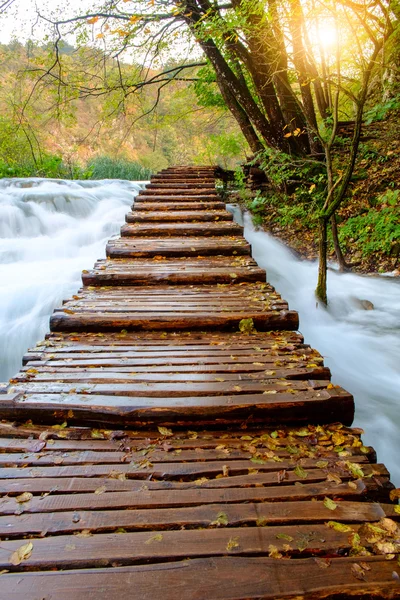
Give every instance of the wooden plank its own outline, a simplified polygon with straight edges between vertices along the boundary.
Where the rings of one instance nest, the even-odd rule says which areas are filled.
[[[228,382],[250,382],[258,380],[263,383],[271,384],[271,380],[284,378],[292,380],[324,379],[330,381],[330,369],[323,367],[309,368],[305,366],[292,369],[278,369],[267,374],[263,371],[259,372],[247,372],[235,373],[223,372],[223,378],[220,373],[198,372],[196,366],[191,370],[187,370],[181,373],[176,373],[171,367],[169,371],[149,373],[145,371],[132,373],[131,367],[112,368],[106,369],[102,366],[96,369],[91,367],[89,373],[86,368],[80,369],[76,368],[72,369],[57,370],[51,369],[41,369],[39,373],[23,372],[16,375],[13,379],[12,383],[47,381],[85,383],[97,383],[110,382],[114,383],[145,382],[163,382],[167,383],[190,382],[221,382],[221,380]]]
[[[154,193],[147,194],[144,190],[136,196],[134,200],[134,205],[137,206],[142,205],[142,203],[155,203],[159,204],[167,202],[190,204],[201,202],[220,202],[221,200],[217,193],[212,193],[208,192],[199,194],[194,194],[182,196],[180,193],[172,194],[166,194],[158,195]]]
[[[201,422],[205,424],[237,423],[250,418],[254,422],[261,421],[265,424],[316,423],[328,423],[340,420],[346,425],[350,425],[354,415],[354,401],[351,395],[341,389],[329,390],[324,389],[297,393],[253,394],[214,396],[200,395],[196,397],[184,395],[173,398],[164,383],[160,391],[154,390],[152,394],[160,394],[160,397],[146,395],[145,388],[141,397],[137,395],[138,386],[121,385],[124,395],[118,396],[119,390],[118,383],[108,387],[101,384],[82,386],[82,393],[72,393],[74,389],[79,392],[77,384],[41,385],[26,384],[21,386],[21,395],[9,401],[5,395],[0,405],[0,417],[8,419],[15,418],[16,409],[21,419],[34,419],[37,423],[53,421],[55,411],[60,419],[67,419],[73,423],[97,424],[101,423],[109,425],[123,422],[127,425],[140,426],[144,423],[173,424],[187,425]],[[105,389],[113,395],[102,395]],[[46,395],[45,389],[53,391]],[[175,387],[174,394],[180,393]],[[26,395],[30,389],[32,393]]]
[[[109,241],[106,247],[106,254],[111,258],[136,258],[163,255],[167,257],[178,256],[182,256],[191,257],[199,255],[207,256],[212,255],[250,255],[252,247],[241,238],[232,239],[228,238],[207,238],[206,240],[192,237],[188,238],[174,238],[170,237],[166,239],[162,239],[155,238],[151,239],[145,238],[139,241],[135,239],[123,238]]]
[[[58,572],[47,571],[41,572],[8,574],[2,575],[2,588],[7,596],[13,600],[50,597],[54,600],[69,600],[82,597],[111,600],[123,598],[129,590],[135,589],[135,595],[142,600],[175,600],[184,594],[187,599],[204,598],[211,600],[226,600],[303,598],[307,599],[316,598],[322,593],[327,598],[373,596],[392,599],[400,597],[400,589],[397,570],[392,562],[380,557],[362,557],[367,567],[361,579],[353,574],[352,567],[360,561],[359,557],[331,559],[328,569],[323,568],[314,558],[291,560],[277,560],[272,558],[214,557],[152,565],[129,566],[112,569],[87,569]],[[394,578],[393,571],[397,574]]]
[[[138,200],[136,200],[132,208],[142,212],[147,211],[187,211],[185,210],[193,211],[216,210],[223,210],[226,206],[224,202],[216,201],[193,201],[187,202],[183,201],[179,202],[157,202]]]
[[[254,469],[255,472],[244,475],[230,476],[202,481],[188,481],[184,482],[166,481],[148,481],[144,484],[143,479],[124,479],[95,477],[85,478],[28,478],[0,480],[0,492],[4,494],[21,494],[27,491],[34,494],[53,493],[60,493],[95,492],[99,490],[103,493],[107,492],[128,491],[139,491],[145,488],[149,490],[157,490],[174,489],[178,490],[191,489],[215,489],[245,487],[276,486],[278,479],[278,475],[282,470],[274,472],[261,473]],[[329,470],[315,468],[307,470],[302,468],[306,473],[307,484],[326,481]],[[389,474],[384,465],[370,465],[362,463],[362,470],[366,476],[377,476],[388,479]],[[283,486],[297,482],[304,483],[304,474],[299,475],[293,470],[286,470]],[[340,470],[332,466],[335,472],[344,482],[353,479],[350,473],[344,469]],[[155,462],[154,454],[149,459]],[[228,469],[231,463],[227,462]]]
[[[272,474],[276,485],[283,483],[282,487],[286,485],[283,474],[300,466],[305,470],[316,469],[316,463],[320,461],[315,458],[304,458],[295,460],[291,457],[283,458],[278,462],[272,458],[254,462],[250,459],[234,460],[224,459],[183,463],[178,461],[154,463],[146,458],[146,454],[141,454],[139,462],[129,462],[129,451],[120,455],[113,453],[99,453],[87,451],[71,453],[44,453],[43,455],[31,454],[20,455],[16,454],[0,456],[2,463],[0,470],[1,479],[16,480],[23,478],[89,478],[104,477],[112,479],[120,475],[130,479],[147,480],[157,478],[162,478],[169,482],[186,477],[190,481],[195,481],[200,478],[217,479],[223,475],[224,467],[229,466],[229,479],[236,477],[246,477],[250,471],[258,471],[259,475]],[[329,473],[343,473],[343,479],[348,480],[350,471],[341,469],[337,465],[338,461],[322,456],[324,462],[328,461]],[[368,459],[364,456],[353,456],[350,461],[369,472]],[[384,470],[373,465],[370,470],[376,480],[386,477]],[[199,482],[195,487],[201,487],[207,482]],[[381,490],[387,500],[388,490]],[[366,482],[370,487],[376,485],[368,480]],[[171,490],[173,485],[166,488]],[[214,486],[211,482],[209,488]]]
[[[182,507],[216,503],[225,503],[228,509],[229,503],[246,502],[263,502],[311,500],[311,498],[323,499],[329,497],[360,500],[364,497],[371,500],[378,499],[377,493],[381,492],[373,482],[358,480],[354,482],[355,488],[350,488],[347,483],[337,484],[321,482],[311,484],[245,488],[206,489],[162,490],[148,490],[144,484],[142,489],[138,491],[130,491],[110,492],[97,494],[91,493],[60,494],[43,496],[34,496],[22,505],[13,498],[4,498],[0,503],[2,515],[12,515],[16,513],[38,513],[78,510],[95,510],[125,508],[134,509]]]
[[[220,396],[237,396],[236,400],[245,401],[247,396],[257,394],[292,398],[293,402],[297,402],[297,396],[302,396],[306,393],[315,393],[317,399],[319,394],[328,393],[334,396],[346,393],[340,388],[329,390],[325,389],[329,383],[327,379],[317,380],[298,380],[284,381],[266,376],[261,379],[243,379],[238,386],[236,379],[222,378],[206,379],[197,381],[195,377],[185,377],[177,378],[162,376],[159,382],[157,377],[140,377],[123,373],[119,378],[117,373],[110,377],[105,374],[103,378],[100,373],[92,375],[90,371],[81,373],[66,373],[57,378],[52,374],[35,374],[20,383],[12,383],[13,391],[22,393],[41,394],[68,394],[73,393],[115,395],[152,398],[172,398],[187,397],[189,393],[194,398],[202,396],[211,396],[216,398]]]
[[[171,185],[156,187],[146,187],[145,191],[139,192],[140,197],[165,196],[174,196],[179,195],[183,198],[189,198],[193,196],[207,196],[217,200],[221,197],[219,195],[212,186],[201,186],[186,188],[181,188]]]
[[[227,222],[213,222],[209,223],[180,223],[138,224],[127,224],[121,227],[121,234],[123,237],[134,236],[181,236],[209,236],[224,235],[235,236],[242,233],[243,228],[235,223]]]
[[[331,558],[348,552],[352,549],[349,531],[358,534],[361,524],[354,524],[344,532],[337,531],[324,525],[316,525],[311,528],[307,525],[241,528],[222,528],[201,530],[161,531],[107,534],[105,542],[104,536],[98,535],[83,537],[66,535],[34,540],[32,553],[24,562],[24,569],[72,569],[110,566],[114,567],[157,560],[166,560],[234,555],[239,556],[264,556],[268,558],[271,545],[286,558],[297,557],[305,558],[311,554]],[[21,545],[21,540],[3,541],[0,547],[0,569],[19,570],[10,561],[10,557]],[[368,549],[372,546],[361,533],[361,545]],[[229,549],[234,539],[234,547]]]
[[[172,316],[168,313],[151,314],[135,313],[109,313],[105,312],[101,315],[94,313],[70,314],[58,312],[54,313],[50,320],[50,329],[54,332],[61,331],[65,332],[70,331],[76,332],[83,331],[105,332],[127,330],[147,330],[186,329],[229,328],[237,330],[240,322],[244,317],[253,319],[255,327],[259,330],[285,330],[298,328],[298,313],[294,311],[286,311],[269,311],[262,313],[255,311],[228,313],[176,313]]]
[[[146,191],[151,190],[164,190],[175,189],[181,191],[182,189],[182,193],[189,192],[190,194],[193,190],[202,189],[206,189],[215,190],[215,183],[206,183],[201,181],[199,182],[178,182],[174,183],[158,182],[154,182],[149,183],[146,187]]]
[[[20,536],[22,534],[55,534],[94,530],[98,533],[110,531],[120,528],[130,530],[177,529],[181,528],[208,527],[223,513],[226,517],[228,527],[264,525],[265,526],[299,524],[313,524],[324,523],[333,519],[343,523],[373,522],[390,515],[391,505],[343,500],[337,503],[334,516],[322,501],[308,501],[226,504],[212,504],[190,507],[137,510],[133,509],[126,510],[64,511],[49,513],[25,513],[18,515],[0,516],[0,535],[10,537]]]
[[[233,221],[233,214],[225,210],[191,210],[181,211],[156,211],[152,212],[148,211],[136,210],[127,213],[125,219],[127,223],[144,222],[178,222],[182,221],[189,222],[226,221]]]
[[[266,271],[257,267],[218,267],[212,268],[202,264],[195,267],[181,265],[179,269],[174,265],[159,264],[151,269],[145,265],[137,266],[131,263],[124,268],[116,269],[109,267],[103,270],[99,269],[90,270],[82,274],[83,284],[88,286],[97,285],[155,285],[159,283],[184,284],[216,284],[220,283],[265,281]]]

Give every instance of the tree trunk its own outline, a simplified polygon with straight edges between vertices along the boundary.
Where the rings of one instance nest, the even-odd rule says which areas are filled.
[[[303,15],[301,5],[299,0],[291,0],[291,17],[289,23],[292,37],[293,49],[293,61],[296,69],[301,92],[305,115],[307,120],[307,129],[309,140],[311,150],[313,154],[321,154],[323,150],[321,145],[316,135],[318,127],[313,98],[311,90],[311,83],[312,78],[308,68],[307,56],[303,42],[302,34],[303,26]]]
[[[264,148],[246,113],[230,92],[222,83],[220,84],[217,76],[217,81],[223,98],[228,108],[229,109],[239,125],[244,136],[252,152],[257,153],[264,149]]]
[[[242,0],[232,0],[233,7],[241,14],[246,17],[246,25],[243,29],[249,51],[239,43],[235,44],[236,51],[241,52],[241,60],[246,59],[245,64],[253,80],[258,95],[271,124],[273,123],[284,134],[297,129],[303,131],[306,126],[306,120],[291,88],[287,72],[287,58],[284,38],[277,37],[274,30],[265,17],[261,8],[256,6],[250,12],[247,7],[242,6]],[[310,150],[307,135],[289,138],[288,144],[294,153],[302,155],[308,154]],[[279,21],[276,25],[279,34]]]
[[[327,306],[327,219],[324,217],[320,217],[318,221],[319,231],[319,257],[318,280],[315,292],[317,299]]]
[[[342,272],[349,269],[349,268],[345,260],[341,249],[339,240],[338,235],[338,230],[337,225],[336,216],[337,215],[333,214],[330,219],[332,234],[333,241],[335,252],[339,267],[339,271]]]

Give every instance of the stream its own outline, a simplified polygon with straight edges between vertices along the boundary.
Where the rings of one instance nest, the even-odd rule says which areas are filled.
[[[106,242],[112,235],[117,234],[134,197],[146,182],[108,181],[70,181],[35,179],[2,179],[0,183],[0,381],[6,381],[19,370],[23,354],[46,334],[52,310],[81,286],[81,269],[92,267],[96,259],[104,256]],[[355,426],[365,428],[364,443],[375,447],[379,462],[385,463],[391,473],[393,482],[400,486],[400,465],[396,459],[400,437],[400,280],[387,277],[370,277],[330,272],[328,279],[329,308],[317,306],[314,295],[317,273],[317,263],[308,261],[300,261],[283,244],[264,232],[255,230],[248,215],[244,215],[245,236],[252,245],[254,258],[267,272],[268,280],[300,315],[300,329],[306,341],[321,352],[332,372],[332,380],[354,394],[356,402]],[[243,218],[238,208],[229,206],[238,221]],[[373,304],[373,310],[366,310],[362,303],[366,300]]]
[[[101,181],[67,181],[29,178],[31,179],[0,179],[0,381],[6,381],[19,370],[23,354],[47,333],[49,326],[49,317],[62,300],[71,296],[81,285],[81,270],[91,268],[96,259],[105,256],[105,245],[110,236],[118,233],[135,195],[144,187],[144,182],[135,182],[107,180]]]

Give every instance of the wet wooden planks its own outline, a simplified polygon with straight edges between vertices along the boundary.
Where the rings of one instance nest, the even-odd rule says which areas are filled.
[[[212,255],[226,255],[230,256],[245,255],[249,256],[251,251],[250,245],[240,236],[222,237],[209,237],[205,238],[192,236],[186,238],[169,236],[167,239],[149,237],[136,239],[119,238],[110,240],[107,245],[106,249],[107,255],[111,258],[138,258],[153,257],[157,256],[162,257],[192,257]]]
[[[0,566],[3,595],[8,598],[118,598],[131,595],[150,600],[170,598],[216,599],[279,598],[400,597],[398,556],[400,549],[399,514],[386,466],[376,463],[375,450],[363,444],[360,430],[350,428],[354,411],[353,396],[332,383],[322,357],[297,334],[298,316],[265,280],[265,274],[250,257],[250,248],[214,189],[214,169],[182,167],[161,172],[137,198],[118,239],[109,240],[106,260],[97,261],[94,270],[82,272],[84,287],[55,312],[51,320],[52,333],[25,355],[23,368],[0,393]]]
[[[0,524],[0,567],[8,572],[2,575],[2,589],[13,598],[41,590],[42,598],[65,598],[66,590],[78,597],[85,588],[81,576],[88,576],[93,592],[102,595],[102,577],[109,598],[114,591],[109,578],[118,573],[122,591],[128,584],[144,590],[139,597],[160,598],[152,583],[155,577],[176,598],[188,588],[187,597],[200,598],[206,591],[191,569],[182,585],[181,570],[192,564],[205,576],[211,564],[220,579],[239,572],[243,589],[238,596],[211,589],[207,598],[251,598],[255,585],[260,598],[292,597],[288,582],[294,572],[305,598],[317,592],[316,579],[324,586],[324,593],[336,593],[335,578],[340,573],[340,584],[357,593],[374,590],[377,582],[382,582],[380,597],[398,597],[397,563],[380,552],[381,544],[397,544],[399,516],[389,498],[391,487],[385,466],[374,463],[374,452],[361,444],[360,431],[338,425],[272,429],[178,430],[163,428],[138,431],[119,431],[68,427],[18,426],[4,422],[0,428],[0,490],[2,494]],[[270,576],[263,588],[254,574],[262,566]],[[168,567],[180,578],[171,577]],[[24,556],[18,564],[18,551]],[[251,565],[251,576],[245,575]]]
[[[223,333],[169,332],[140,334],[140,345],[136,333],[125,331],[119,333],[92,334],[75,332],[69,336],[53,334],[40,346],[25,357],[26,367],[12,379],[9,390],[13,395],[4,396],[1,405],[2,415],[10,419],[17,409],[22,418],[51,423],[55,410],[60,417],[79,424],[87,422],[114,425],[119,423],[140,425],[140,421],[163,423],[195,424],[199,422],[215,423],[261,422],[311,422],[340,420],[348,425],[352,422],[354,407],[352,396],[341,388],[330,383],[330,373],[319,354],[303,343],[301,336],[293,332],[280,332],[246,335],[235,333]],[[100,303],[98,311],[106,310]],[[96,297],[97,289],[91,292]]]

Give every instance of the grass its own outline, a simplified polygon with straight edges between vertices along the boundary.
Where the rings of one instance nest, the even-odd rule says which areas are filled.
[[[99,156],[90,161],[87,166],[87,172],[88,179],[119,179],[135,181],[144,180],[148,180],[152,174],[151,170],[143,166],[136,162],[130,161],[126,159],[117,159],[106,156]]]

